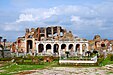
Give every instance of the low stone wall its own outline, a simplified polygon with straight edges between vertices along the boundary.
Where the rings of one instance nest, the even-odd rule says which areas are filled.
[[[11,57],[11,53],[10,50],[0,50],[0,58],[4,58],[2,57],[7,58]],[[4,56],[3,57],[3,55],[4,55]]]
[[[94,57],[90,59],[92,60],[68,60],[70,59],[66,60],[67,59],[63,60],[59,60],[59,63],[71,63],[69,64],[73,63],[72,64],[78,63],[76,64],[83,63],[90,63],[88,64],[92,63],[90,64],[95,63],[97,63],[97,56]]]
[[[59,63],[97,63],[94,61],[90,61],[78,60],[59,60]]]

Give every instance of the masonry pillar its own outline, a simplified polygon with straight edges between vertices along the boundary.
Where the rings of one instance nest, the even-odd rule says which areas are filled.
[[[26,49],[27,44],[25,39],[24,41],[24,45],[25,49],[24,47],[24,52],[27,53],[27,47]]]
[[[45,31],[44,35],[45,33],[45,38],[47,38],[47,32],[45,27],[44,31]]]
[[[87,42],[86,47],[86,51],[89,51],[89,47],[88,49],[89,46]]]
[[[53,54],[54,53],[53,50],[53,44],[51,44],[51,53]]]
[[[70,45],[66,44],[66,51],[69,51],[68,46]]]
[[[75,51],[76,53],[76,42],[74,46],[75,48],[74,47]]]
[[[46,44],[44,44],[44,54],[46,51]]]
[[[82,44],[80,44],[80,54],[82,54]]]
[[[75,53],[75,46],[77,45],[73,44],[73,50]]]
[[[32,48],[33,46],[32,50],[32,54],[36,53],[35,52],[36,47],[35,44],[35,40],[34,42],[35,39],[33,37],[32,42]]]
[[[36,44],[36,46],[37,54],[39,52],[38,48],[39,44]]]
[[[59,44],[59,50],[58,48],[59,56],[61,56],[61,44]]]
[[[51,27],[51,31],[52,37],[53,39],[53,27]]]
[[[76,43],[74,43],[74,48],[75,56],[77,56],[78,52],[76,49]]]
[[[60,27],[57,27],[57,32],[59,38],[60,36]]]

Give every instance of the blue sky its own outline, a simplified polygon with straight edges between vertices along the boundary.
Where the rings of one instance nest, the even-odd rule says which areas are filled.
[[[22,36],[24,36],[25,32],[25,28],[34,28],[46,26],[54,26],[58,25],[63,27],[64,28],[68,29],[66,30],[71,30],[74,35],[83,38],[89,39],[93,39],[94,35],[100,34],[103,39],[113,39],[113,0],[0,0],[0,36],[4,36],[3,37],[8,39],[8,41],[15,41],[17,37]]]

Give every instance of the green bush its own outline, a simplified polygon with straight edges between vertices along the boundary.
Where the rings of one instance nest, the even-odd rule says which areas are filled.
[[[35,56],[35,58],[40,59],[38,60],[42,61],[44,60],[44,56]]]
[[[111,61],[113,61],[113,53],[110,58]]]
[[[11,58],[0,58],[0,61],[11,61],[13,59]]]
[[[110,61],[113,61],[113,54],[108,54],[108,56],[107,56]]]
[[[99,66],[101,64],[104,59],[103,56],[102,58],[98,58],[97,63]]]
[[[54,62],[55,61],[58,61],[59,59],[59,57],[53,57]]]
[[[113,54],[108,54],[107,57],[110,61],[113,61]]]

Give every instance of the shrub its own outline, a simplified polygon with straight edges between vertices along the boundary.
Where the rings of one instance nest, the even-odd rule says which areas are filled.
[[[111,61],[113,61],[113,53],[110,58]]]
[[[0,58],[0,61],[11,61],[13,59],[11,58]]]
[[[54,62],[55,61],[58,61],[59,59],[59,57],[53,57]]]
[[[110,61],[113,61],[113,54],[108,54],[108,57]]]
[[[104,59],[104,57],[100,58],[98,58],[97,63],[99,66],[101,64]]]

